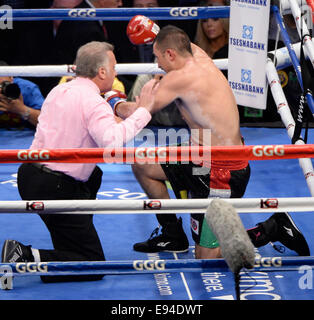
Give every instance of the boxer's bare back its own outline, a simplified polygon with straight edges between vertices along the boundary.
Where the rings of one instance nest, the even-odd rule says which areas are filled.
[[[199,144],[206,144],[202,137],[202,129],[211,129],[211,145],[242,145],[239,124],[239,117],[235,99],[226,79],[224,76],[204,51],[196,45],[192,44],[193,56],[187,53],[173,52],[175,56],[174,61],[170,56],[159,50],[158,46],[155,42],[154,47],[154,53],[157,59],[158,66],[167,73],[157,85],[153,80],[147,86],[147,90],[143,90],[141,97],[142,103],[154,103],[153,108],[153,112],[160,110],[174,100],[175,100],[182,115],[190,129],[200,129],[200,135]]]

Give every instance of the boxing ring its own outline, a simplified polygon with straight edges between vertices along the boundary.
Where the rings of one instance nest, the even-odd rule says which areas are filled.
[[[7,266],[14,273],[14,290],[0,290],[0,300],[7,300],[114,300],[231,300],[236,298],[233,275],[223,259],[205,260],[195,260],[193,243],[189,229],[189,212],[205,210],[211,199],[190,200],[179,205],[181,200],[172,200],[165,204],[160,201],[161,208],[156,208],[156,202],[151,206],[132,173],[130,165],[124,160],[128,151],[135,157],[138,140],[132,142],[133,147],[118,150],[113,162],[111,153],[106,154],[104,150],[49,150],[49,161],[74,162],[97,162],[104,173],[102,184],[95,201],[75,201],[75,205],[68,201],[56,202],[40,201],[28,202],[20,201],[16,183],[16,172],[20,162],[31,162],[43,160],[27,149],[33,139],[33,131],[8,131],[0,130],[1,142],[0,165],[0,218],[2,229],[0,236],[1,244],[6,239],[16,239],[35,248],[52,248],[49,235],[39,218],[34,213],[46,210],[52,212],[83,213],[93,208],[95,215],[94,222],[102,243],[107,261],[103,262],[0,264],[0,272]],[[276,66],[269,57],[267,64],[267,76],[273,96],[285,128],[240,128],[246,142],[246,147],[239,150],[235,148],[211,150],[212,157],[240,157],[255,161],[250,161],[252,173],[244,199],[229,199],[238,211],[244,226],[249,228],[266,219],[275,211],[289,211],[308,242],[311,252],[314,247],[313,231],[314,175],[311,159],[313,155],[313,144],[305,145],[301,139],[291,146],[295,123],[280,85],[276,70],[296,62],[298,58],[296,53],[292,61],[287,59],[291,53],[285,48],[272,53],[276,58]],[[254,270],[244,270],[240,280],[241,300],[314,300],[313,273],[314,257],[299,257],[293,252],[286,248],[285,252],[277,253],[270,244],[257,249]],[[156,225],[155,212],[161,213],[165,206],[165,213],[170,212],[182,213],[183,225],[190,242],[190,252],[180,254],[163,252],[151,254],[132,251],[133,243],[145,239]],[[96,10],[89,15],[69,14],[69,10],[13,10],[13,18],[17,20],[56,19],[128,19],[137,14],[143,14],[156,20],[172,18],[169,8],[139,10],[127,9],[122,17],[119,10],[109,9]],[[0,75],[9,74],[15,76],[54,76],[73,75],[74,66],[26,66],[20,67],[0,67]],[[38,275],[97,273],[107,274],[102,281],[42,284]],[[161,73],[155,64],[129,65],[117,65],[117,74]],[[226,17],[229,13],[228,8],[196,8],[197,15],[178,18]],[[227,58],[214,62],[222,69],[227,69]],[[154,156],[149,159],[156,161],[158,146],[152,145],[150,150]],[[308,141],[314,141],[314,131],[309,129]],[[158,136],[158,128],[151,128],[151,134]],[[288,47],[293,52],[299,48],[300,44]]]

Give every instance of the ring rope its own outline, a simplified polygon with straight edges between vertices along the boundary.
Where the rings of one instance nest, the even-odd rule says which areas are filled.
[[[302,145],[260,145],[234,146],[215,146],[211,147],[199,146],[194,146],[146,147],[109,148],[65,149],[34,149],[0,150],[0,163],[12,163],[49,162],[76,163],[146,163],[187,162],[192,161],[199,164],[203,161],[207,162],[211,160],[223,161],[230,160],[275,160],[305,158],[314,158],[314,144]]]
[[[294,135],[295,127],[295,122],[293,118],[280,82],[275,66],[272,61],[268,58],[266,66],[266,71],[268,82],[270,86],[273,97],[277,107],[277,110],[287,130],[288,135],[292,141]],[[299,60],[300,56],[301,47],[297,48],[298,55],[296,54],[295,49],[292,45],[288,34],[285,28],[282,17],[277,7],[273,6],[272,9],[278,24],[291,61],[296,73],[301,88],[303,88],[303,84]],[[314,171],[311,159],[300,157],[299,161],[300,167],[301,167],[309,189],[312,196],[314,196]],[[300,38],[302,39],[300,27],[298,21],[301,15],[301,11],[296,2],[288,0],[292,10],[291,10],[295,20]],[[313,65],[314,46],[310,36],[303,40],[307,42],[306,48],[308,49],[310,59]],[[314,103],[312,95],[307,92],[306,96],[309,107],[314,113]],[[303,145],[305,144],[301,136],[299,138],[295,143],[297,145]]]
[[[75,76],[75,65],[32,65],[30,66],[0,66],[0,76],[12,76],[45,77]],[[159,74],[164,72],[162,69],[158,68],[158,65],[154,63],[119,63],[115,68],[118,75]],[[292,65],[290,57],[287,48],[283,47],[274,51],[270,51],[269,54],[275,56],[276,64],[276,69],[283,69]],[[219,69],[228,70],[228,58],[224,59],[218,59],[212,60]],[[299,55],[301,42],[291,45],[299,59]],[[313,40],[312,38],[312,43],[314,44]]]
[[[228,18],[230,14],[230,6],[213,6],[209,7],[173,7],[151,8],[85,8],[63,9],[12,9],[12,21],[32,21],[55,20],[90,20],[119,21],[125,21],[129,20],[136,15],[144,15],[153,20],[185,20],[211,18]]]
[[[95,214],[166,214],[175,212],[179,214],[184,213],[205,213],[209,205],[216,198],[203,198],[199,199],[148,199],[142,200],[138,199],[114,200],[43,200],[21,201],[0,201],[0,213],[8,214],[13,213],[66,214],[90,214],[91,210]],[[275,198],[227,198],[223,200],[234,207],[237,212],[242,213],[259,213],[291,211],[296,212],[312,212],[314,207],[314,197],[301,197]]]
[[[289,136],[291,140],[294,134],[295,126],[295,122],[290,109],[281,85],[275,66],[272,61],[268,59],[266,67],[267,77],[270,88],[275,102],[277,107],[277,110],[280,116],[282,121],[286,128],[288,136]],[[309,189],[312,196],[314,196],[314,171],[311,159],[302,157],[299,158],[299,164],[302,170],[307,184]],[[300,136],[300,139],[295,142],[295,145],[306,145]]]
[[[300,63],[292,45],[288,34],[284,24],[283,20],[279,11],[278,8],[274,6],[273,9],[274,14],[278,25],[280,27],[282,38],[288,50],[292,64],[296,73],[298,81],[300,85],[302,90],[303,90],[303,83],[301,71]],[[308,104],[312,112],[313,114],[314,112],[314,101],[313,97],[310,93],[306,93],[306,96]],[[312,48],[313,44],[312,41],[308,41],[311,42]]]
[[[307,0],[306,3],[307,1],[307,5],[311,8],[312,12],[312,18],[314,23],[314,0]]]
[[[280,2],[281,10],[283,14],[287,14],[291,13],[291,4],[290,0],[280,0]],[[304,5],[305,1],[303,0],[292,0],[295,1],[299,6]],[[274,6],[273,4],[272,7]]]
[[[212,272],[228,271],[228,266],[224,259],[182,259],[178,260],[145,260],[123,261],[102,261],[72,262],[41,262],[0,264],[0,276],[27,276],[60,275],[78,275],[105,274],[109,275],[136,274],[166,273],[189,272],[202,272],[209,270]],[[251,272],[290,271],[298,271],[300,267],[306,265],[313,269],[314,265],[314,257],[298,258],[300,257],[263,257],[255,259],[255,267],[247,270]]]
[[[93,20],[116,21],[123,21],[130,20],[135,15],[144,15],[153,20],[170,20],[174,19],[179,20],[185,20],[211,18],[228,18],[230,15],[230,6],[222,6],[200,7],[194,6],[196,7],[169,7],[147,8],[83,8],[61,9],[15,9],[11,10],[12,14],[12,18],[9,17],[10,20],[17,21],[32,21],[55,20]],[[291,13],[291,5],[289,0],[281,0],[282,11],[284,14]],[[298,4],[300,5],[302,1],[298,0]],[[275,6],[271,6],[272,9]]]
[[[304,45],[309,55],[312,65],[314,65],[314,48],[310,34],[310,32],[308,28],[304,18],[302,15],[301,10],[297,3],[294,1],[290,1],[291,11],[294,18],[297,29],[299,36],[303,41],[303,45]]]
[[[33,65],[29,66],[0,66],[0,76],[21,76],[42,77],[75,76],[75,65]],[[117,74],[153,74],[164,73],[164,71],[159,68],[157,64],[153,63],[119,63],[115,67]]]

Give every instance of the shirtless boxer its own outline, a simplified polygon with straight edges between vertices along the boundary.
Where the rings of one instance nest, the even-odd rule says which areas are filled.
[[[151,80],[144,86],[138,101],[138,106],[151,105],[154,113],[158,111],[173,101],[177,103],[179,109],[190,129],[197,129],[199,133],[198,137],[191,137],[191,145],[243,145],[240,131],[238,110],[234,96],[225,77],[203,50],[191,43],[185,32],[175,26],[166,26],[158,33],[153,46],[158,65],[166,74],[161,81]],[[194,198],[223,197],[227,198],[232,197],[239,198],[243,196],[250,176],[250,168],[247,161],[235,160],[231,161],[212,161],[204,174],[194,174],[193,169],[200,166],[191,162],[187,164],[135,164],[131,167],[137,179],[150,199],[170,199],[165,181],[169,181],[177,198],[188,197]],[[134,245],[134,250],[144,252],[156,252],[160,251],[183,252],[188,250],[188,241],[182,226],[182,220],[177,218],[175,214],[157,214],[158,221],[162,227],[161,234],[156,230],[148,240]],[[295,227],[289,215],[285,213],[278,213],[248,232],[254,245],[258,247],[272,241],[280,241],[300,254],[307,255],[308,247],[303,235],[294,227],[295,239],[285,239],[286,235],[282,233],[282,223]],[[192,236],[195,242],[195,258],[213,258],[220,257],[219,243],[207,224],[203,214],[191,214],[191,221]],[[148,24],[143,22],[139,36],[145,39],[153,37],[152,32],[152,25],[154,24],[151,20]],[[126,104],[120,103],[116,110],[116,114],[123,113],[124,106],[128,110]],[[205,130],[210,130],[211,136],[210,142],[205,140]]]
[[[159,83],[154,96],[151,96],[149,91],[141,95],[141,103],[148,103],[154,100],[154,113],[175,100],[180,111],[190,129],[199,129],[199,136],[191,138],[191,145],[242,145],[236,101],[226,79],[205,52],[195,45],[191,44],[186,34],[181,30],[173,26],[167,26],[158,33],[154,45],[154,52],[159,67],[167,73]],[[250,171],[247,161],[232,161],[221,163],[211,161],[211,170],[204,175],[193,175],[192,168],[199,166],[192,163],[186,164],[148,165],[133,165],[133,171],[139,182],[150,198],[170,198],[164,181],[168,180],[178,197],[182,191],[187,190],[187,196],[194,198],[202,198],[212,196],[218,196],[222,197],[226,195],[236,197],[242,197],[249,179]],[[217,240],[209,230],[203,214],[192,214],[191,221],[193,238],[196,244],[195,252],[196,258],[212,258],[220,256]],[[178,222],[175,215],[157,215],[157,219],[163,228],[163,232],[170,235],[177,235],[184,239],[181,229],[181,222]],[[211,130],[211,141],[204,141],[207,134],[203,135],[204,129]],[[135,244],[134,249],[140,251],[151,244]],[[230,194],[230,177],[235,183]],[[186,239],[182,244],[182,250],[186,245]],[[166,238],[162,245],[167,246]],[[170,250],[171,241],[168,245]]]

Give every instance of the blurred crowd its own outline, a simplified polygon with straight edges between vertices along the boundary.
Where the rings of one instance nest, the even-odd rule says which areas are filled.
[[[1,43],[0,60],[10,65],[48,65],[75,64],[75,58],[78,48],[89,41],[106,41],[114,45],[117,63],[133,63],[154,62],[154,57],[152,51],[152,45],[133,45],[127,37],[126,32],[128,21],[56,21],[14,21],[14,29],[0,30]],[[13,0],[2,0],[0,4],[6,4],[16,9],[57,8],[117,8],[170,7],[207,6],[224,6],[229,5],[229,0],[174,0],[168,1],[160,0]],[[212,59],[227,58],[228,54],[229,19],[213,18],[198,20],[194,19],[188,20],[166,20],[156,21],[160,27],[170,24],[176,25],[185,31],[193,42],[205,50]],[[277,122],[281,120],[269,89],[266,110],[261,110],[239,106],[240,124],[251,123]],[[134,100],[145,82],[154,77],[151,75],[118,75],[117,81],[119,89],[127,95],[129,100]],[[153,116],[151,124],[158,125],[184,126],[185,124],[174,104],[171,104],[161,112]],[[286,94],[289,95],[289,103],[297,104],[300,90],[293,68],[281,71],[282,85]],[[45,98],[50,90],[60,82],[60,78],[50,77],[33,77],[26,79],[35,83],[39,88]],[[268,44],[268,51],[275,49],[275,37],[270,37]],[[283,43],[279,41],[278,47],[282,47]],[[228,72],[224,72],[226,77]]]

